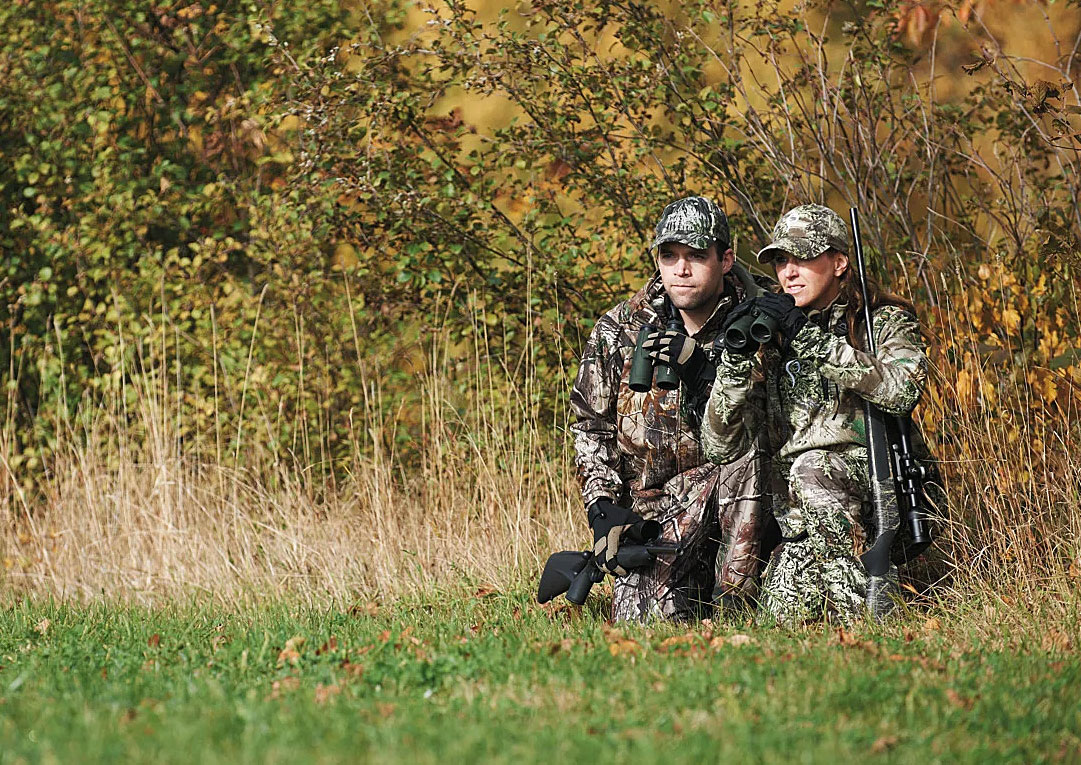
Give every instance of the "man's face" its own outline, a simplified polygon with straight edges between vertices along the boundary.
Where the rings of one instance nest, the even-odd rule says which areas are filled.
[[[657,263],[663,285],[673,305],[680,310],[691,311],[708,306],[719,298],[723,291],[723,277],[732,267],[734,260],[733,250],[728,249],[718,257],[716,243],[703,251],[678,242],[668,242],[658,246]]]
[[[801,260],[789,254],[777,251],[772,261],[778,280],[784,292],[791,295],[799,308],[819,309],[827,307],[840,294],[841,278],[849,264],[847,255],[833,250],[828,251],[810,260]]]

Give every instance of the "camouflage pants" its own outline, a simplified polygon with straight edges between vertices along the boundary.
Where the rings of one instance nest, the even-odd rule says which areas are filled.
[[[865,532],[861,520],[861,507],[867,491],[867,469],[865,460],[858,451],[846,452],[811,450],[798,455],[793,461],[778,463],[776,476],[786,476],[787,480],[774,500],[775,513],[783,539],[772,555],[764,576],[762,604],[763,616],[791,626],[827,616],[835,616],[847,624],[861,618],[865,610],[867,575],[858,557],[865,547]]]
[[[706,464],[672,479],[663,491],[635,498],[633,507],[643,518],[656,520],[662,524],[661,541],[682,544],[683,552],[677,557],[662,557],[650,568],[637,570],[615,579],[612,612],[613,620],[646,621],[652,619],[688,621],[711,616],[714,593],[750,596],[756,595],[761,562],[758,555],[765,496],[763,456],[758,450],[727,465]]]

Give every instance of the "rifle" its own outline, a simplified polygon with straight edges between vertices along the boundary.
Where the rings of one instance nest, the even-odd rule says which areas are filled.
[[[864,408],[872,505],[872,518],[876,533],[874,543],[860,558],[868,574],[867,607],[876,619],[885,616],[892,606],[889,596],[891,585],[888,576],[891,563],[891,552],[903,519],[911,539],[902,551],[907,560],[916,557],[930,545],[931,540],[924,503],[923,484],[929,473],[914,457],[911,440],[911,417],[888,415],[865,399]],[[860,233],[858,209],[853,207],[850,212],[853,235],[853,245],[863,301],[863,317],[866,329],[866,351],[872,355],[876,352],[868,285]]]

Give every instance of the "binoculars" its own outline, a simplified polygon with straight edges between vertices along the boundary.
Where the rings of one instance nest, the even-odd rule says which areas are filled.
[[[669,365],[655,364],[642,345],[651,333],[658,330],[654,325],[648,324],[640,328],[636,341],[628,383],[629,387],[636,392],[648,392],[654,385],[661,390],[668,391],[678,389],[680,382],[678,377]],[[666,296],[652,301],[651,305],[659,315],[667,317],[665,329],[686,332],[681,316]]]
[[[756,310],[752,310],[734,322],[725,330],[724,343],[727,350],[732,354],[749,355],[755,353],[759,347],[772,341],[779,329],[778,321],[773,317]]]

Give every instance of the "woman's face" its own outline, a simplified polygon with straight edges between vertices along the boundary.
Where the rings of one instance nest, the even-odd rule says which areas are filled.
[[[839,294],[842,283],[841,277],[850,265],[846,254],[833,250],[829,250],[812,260],[802,260],[783,252],[776,252],[773,262],[778,280],[784,292],[791,295],[798,307],[806,309],[819,309],[827,307]]]

